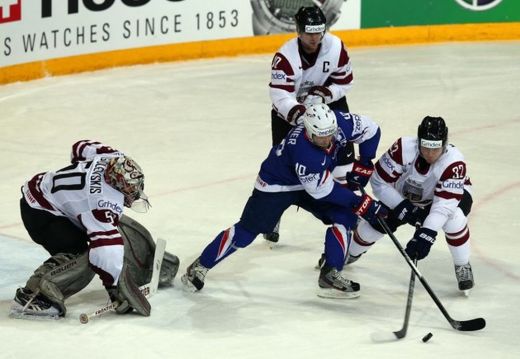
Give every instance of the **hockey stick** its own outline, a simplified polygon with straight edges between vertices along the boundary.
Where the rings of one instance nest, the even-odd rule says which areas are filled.
[[[401,329],[393,332],[393,333],[397,339],[401,339],[405,337],[407,332],[412,305],[413,297],[415,282],[415,274],[412,269],[411,273],[409,285],[407,302],[405,311],[405,315],[403,325]],[[413,263],[417,266],[417,261],[418,260],[414,259]]]
[[[415,282],[415,274],[412,269],[411,273],[408,291],[408,294],[406,306],[404,319],[402,328],[399,330],[391,333],[387,332],[376,332],[371,335],[372,339],[377,342],[385,342],[392,341],[395,339],[401,339],[405,337],[407,332],[411,310],[412,305]],[[414,260],[414,264],[417,265],[417,260]]]
[[[165,240],[159,238],[157,241],[154,255],[152,276],[150,282],[139,287],[139,290],[148,298],[155,294],[158,289],[158,285],[159,281],[160,271],[165,250],[166,242]],[[118,307],[118,303],[110,303],[97,309],[89,314],[87,313],[81,313],[79,317],[80,322],[84,324],[88,323],[90,319],[97,317],[105,313],[113,311]]]
[[[484,318],[479,318],[463,321],[459,321],[452,318],[442,304],[416,266],[407,254],[388,226],[385,220],[382,218],[377,217],[377,221],[383,228],[415,274],[419,279],[423,286],[444,316],[453,328],[460,331],[474,331],[483,329],[486,324]],[[366,192],[363,187],[359,187],[362,194],[366,196]]]

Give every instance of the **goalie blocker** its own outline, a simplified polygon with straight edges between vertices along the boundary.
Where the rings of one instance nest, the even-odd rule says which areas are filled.
[[[9,316],[17,318],[40,319],[58,319],[65,316],[66,312],[65,299],[80,291],[88,285],[96,273],[89,268],[88,251],[79,255],[60,253],[53,256],[44,262],[29,279],[25,287],[18,290]],[[118,228],[124,240],[124,260],[123,269],[117,286],[108,289],[111,299],[119,302],[117,313],[123,314],[134,310],[143,316],[149,316],[151,309],[149,302],[138,287],[150,282],[153,270],[155,244],[149,231],[136,221],[123,214],[120,220]],[[179,266],[179,258],[173,254],[165,252],[160,271],[159,288],[172,286]]]

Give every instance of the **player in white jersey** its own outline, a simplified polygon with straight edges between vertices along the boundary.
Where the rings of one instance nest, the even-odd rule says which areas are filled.
[[[393,232],[399,226],[407,223],[417,227],[414,236],[407,244],[406,251],[410,258],[420,260],[426,257],[439,231],[443,230],[453,260],[459,289],[466,293],[474,284],[472,269],[470,263],[470,233],[468,227],[468,216],[472,206],[471,186],[463,154],[454,146],[447,143],[448,129],[442,118],[426,116],[418,127],[418,137],[401,137],[381,157],[375,165],[376,169],[370,180],[375,197],[392,209],[386,223]],[[369,249],[371,245],[383,237],[384,229],[376,222],[361,221],[355,233],[351,248],[350,264]]]
[[[149,269],[146,264],[139,268],[128,261],[124,249],[127,242],[132,246],[134,262],[147,262],[154,243],[148,232],[129,220],[123,213],[124,207],[146,210],[149,203],[144,192],[144,175],[139,165],[131,158],[116,150],[97,142],[85,140],[73,144],[70,165],[54,172],[39,173],[23,185],[20,204],[23,223],[31,238],[46,249],[52,255],[30,278],[25,287],[17,290],[11,314],[15,317],[45,316],[59,318],[66,314],[64,299],[81,290],[90,282],[95,272],[99,275],[112,300],[118,302],[117,313],[127,313],[134,309],[142,315],[149,315],[150,307],[146,299],[137,288],[135,281],[144,281]]]
[[[271,119],[272,139],[272,145],[278,145],[293,127],[301,123],[305,109],[304,103],[326,103],[331,109],[348,113],[349,110],[345,95],[352,85],[353,77],[350,60],[346,49],[341,39],[336,36],[326,32],[326,17],[318,6],[300,7],[295,17],[298,36],[285,43],[276,53],[273,58],[271,69],[270,95],[272,103]],[[355,157],[353,144],[349,144],[339,155],[340,162],[333,175],[341,181],[345,181],[345,175]],[[278,241],[278,224],[273,232],[263,235],[266,239],[274,242]]]

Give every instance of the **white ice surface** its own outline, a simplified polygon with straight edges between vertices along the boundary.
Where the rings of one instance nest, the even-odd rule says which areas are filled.
[[[106,295],[97,278],[83,291],[67,300],[68,317],[58,322],[38,322],[8,319],[7,315],[14,292],[47,256],[42,248],[31,242],[20,221],[18,206],[20,185],[37,172],[63,167],[67,163],[71,144],[80,139],[98,139],[128,153],[141,164],[147,177],[146,188],[153,206],[148,214],[131,214],[157,236],[168,240],[167,249],[181,258],[181,273],[219,231],[236,222],[251,191],[258,168],[270,146],[270,104],[268,94],[270,55],[130,67],[0,86],[0,198],[0,358],[424,358],[519,358],[520,314],[520,262],[519,258],[520,204],[520,42],[491,43],[457,43],[416,46],[351,49],[356,84],[348,97],[351,110],[371,116],[382,126],[381,154],[398,136],[413,135],[423,115],[442,115],[448,122],[451,140],[466,156],[474,187],[474,205],[470,223],[472,238],[472,261],[476,285],[468,299],[458,293],[448,248],[440,235],[428,258],[418,266],[452,317],[461,320],[484,316],[488,326],[480,332],[458,332],[452,329],[418,282],[407,337],[396,343],[376,344],[370,340],[372,333],[401,329],[410,270],[389,239],[381,240],[367,255],[346,270],[346,276],[361,283],[362,297],[352,300],[327,300],[316,297],[317,275],[313,268],[322,250],[324,227],[309,215],[290,208],[283,217],[280,245],[270,251],[262,238],[232,256],[208,274],[204,291],[194,294],[184,292],[178,277],[173,288],[159,292],[152,300],[152,317],[106,315],[81,325],[77,316],[106,302]],[[411,236],[411,229],[402,228],[396,234],[403,244]],[[427,344],[420,341],[427,332],[435,334]]]

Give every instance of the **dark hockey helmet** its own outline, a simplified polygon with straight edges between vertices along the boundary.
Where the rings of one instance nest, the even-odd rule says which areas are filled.
[[[316,6],[304,7],[302,6],[295,15],[296,27],[298,33],[324,33],[326,29],[326,18],[324,14],[320,8]]]
[[[423,147],[430,148],[437,148],[444,147],[446,144],[448,136],[448,129],[443,118],[439,117],[426,116],[418,127],[418,135],[419,145]]]
[[[141,211],[140,205],[134,208],[135,201],[145,202],[145,211],[149,205],[147,197],[144,193],[144,175],[140,166],[131,158],[126,156],[112,158],[108,164],[105,173],[105,177],[108,183],[124,195],[124,206]]]

